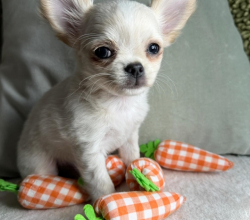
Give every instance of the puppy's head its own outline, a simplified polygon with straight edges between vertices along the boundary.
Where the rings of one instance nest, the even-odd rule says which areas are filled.
[[[80,66],[80,70],[83,80],[89,84],[92,89],[103,89],[115,95],[135,95],[141,93],[153,85],[162,59],[163,49],[173,42],[194,10],[196,0],[152,0],[151,8],[133,1],[125,0],[112,1],[105,3],[93,5],[93,0],[41,0],[42,12],[45,18],[48,20],[60,39],[71,47],[75,48]]]

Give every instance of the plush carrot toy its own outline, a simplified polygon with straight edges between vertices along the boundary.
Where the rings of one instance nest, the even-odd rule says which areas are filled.
[[[175,170],[187,171],[204,172],[221,171],[225,171],[232,168],[234,164],[230,161],[224,157],[218,155],[198,148],[181,142],[174,141],[168,140],[160,142],[161,141],[157,140],[140,146],[141,153],[145,153],[145,156],[156,160],[162,167]]]
[[[123,181],[125,177],[126,167],[122,160],[118,157],[113,155],[109,156],[108,156],[106,160],[106,167],[110,177],[115,186],[117,186]]]
[[[62,177],[46,175],[30,175],[23,180],[20,186],[7,182],[0,180],[0,191],[8,191],[16,193],[18,196],[18,200],[23,207],[29,209],[47,209],[64,207],[82,203],[89,201],[89,196],[87,192],[80,187],[76,180],[68,179]],[[107,169],[114,184],[114,185],[118,185],[124,178],[125,174],[125,166],[119,158],[115,156],[109,156],[106,161]]]
[[[126,175],[126,182],[128,186],[131,191],[137,191],[141,190],[145,191],[152,191],[153,188],[154,190],[155,191],[162,191],[165,185],[165,181],[163,172],[161,168],[158,163],[151,159],[147,158],[139,158],[131,163],[127,168]],[[151,180],[149,181],[146,180]],[[154,186],[152,187],[149,186]]]
[[[101,198],[96,201],[94,205],[94,210],[90,205],[86,205],[84,208],[85,213],[89,220],[99,220],[103,219],[108,220],[160,220],[165,218],[178,209],[185,201],[185,197],[175,193],[163,192],[124,192],[122,193],[115,193]],[[81,215],[79,214],[75,216],[75,220],[87,220]],[[101,217],[96,217],[95,212],[99,216]]]
[[[18,196],[18,200],[21,205],[25,208],[30,209],[47,209],[64,207],[82,203],[89,200],[89,195],[79,187],[76,180],[67,179],[62,177],[45,175],[30,175],[23,180],[20,186],[6,182],[2,180],[0,182],[0,191],[8,191],[15,192]]]

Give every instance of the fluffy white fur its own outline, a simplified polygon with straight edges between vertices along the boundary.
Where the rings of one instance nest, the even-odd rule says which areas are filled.
[[[60,39],[76,50],[77,68],[75,74],[60,83],[46,93],[33,109],[25,125],[18,147],[18,165],[22,177],[32,174],[52,174],[57,175],[57,169],[56,162],[69,162],[77,168],[85,183],[85,187],[93,200],[101,196],[116,191],[106,170],[105,159],[108,154],[118,149],[122,159],[127,165],[135,159],[139,158],[138,130],[148,111],[147,96],[148,91],[154,82],[162,59],[163,47],[170,44],[176,36],[175,32],[182,28],[193,11],[195,4],[195,0],[153,0],[151,8],[135,2],[122,0],[93,5],[92,0],[41,0],[43,16],[48,20]],[[135,88],[128,84],[128,77],[124,70],[127,65],[138,61],[143,65],[145,72],[145,83]],[[106,60],[96,60],[94,50],[102,45],[115,51],[115,56]],[[158,55],[152,56],[148,54],[147,50],[149,43],[157,43],[161,48]]]

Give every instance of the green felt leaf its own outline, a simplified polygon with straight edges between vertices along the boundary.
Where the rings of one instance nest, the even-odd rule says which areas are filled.
[[[154,153],[160,143],[160,140],[156,139],[158,140],[148,142],[147,144],[142,144],[140,147],[140,152],[143,153],[144,153],[145,157],[146,157],[150,158],[154,160],[155,159],[154,157]]]
[[[138,169],[135,168],[131,171],[130,172],[134,177],[141,187],[145,189],[145,190],[149,192],[150,191],[152,192],[159,191],[159,188],[151,181],[144,176]]]
[[[74,220],[86,220],[86,218],[84,218],[81,214],[77,214],[74,218]]]
[[[83,179],[80,177],[77,182],[78,184],[79,185],[83,187],[84,183]]]
[[[140,151],[143,153],[147,152],[147,145],[146,144],[142,144],[141,146],[140,144]]]
[[[93,207],[92,206],[88,204],[89,205],[85,205],[84,208],[84,212],[85,214],[89,220],[95,220],[96,218],[95,212]]]
[[[0,191],[7,191],[12,192],[17,194],[19,189],[19,186],[15,184],[5,181],[2,179],[0,179]]]
[[[89,220],[106,220],[102,217],[96,217],[96,215],[94,209],[91,205],[88,204],[84,206],[84,212],[86,216],[88,219]]]
[[[155,146],[156,150],[161,142],[159,139],[156,139],[154,142],[154,148]]]

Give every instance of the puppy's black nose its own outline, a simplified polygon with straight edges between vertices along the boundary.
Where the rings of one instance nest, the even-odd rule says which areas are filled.
[[[135,78],[139,78],[139,77],[143,76],[144,72],[144,68],[141,63],[132,63],[130,64],[126,67],[125,68],[126,73],[127,73]]]

